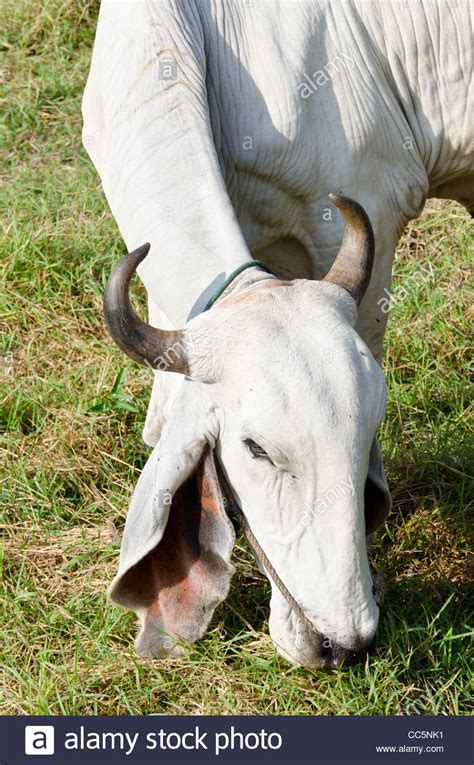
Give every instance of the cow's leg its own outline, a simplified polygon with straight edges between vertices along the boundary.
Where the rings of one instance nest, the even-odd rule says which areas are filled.
[[[371,280],[365,296],[359,307],[356,328],[358,332],[370,349],[375,358],[381,363],[384,336],[390,309],[390,289],[393,260],[400,233],[400,229],[386,229],[376,232],[376,240],[374,264]]]
[[[374,264],[370,284],[358,310],[357,330],[372,352],[375,358],[381,363],[384,337],[391,306],[390,294],[393,262],[396,249],[403,231],[408,222],[422,214],[425,198],[425,190],[421,183],[418,187],[409,187],[406,191],[406,198],[415,200],[412,206],[407,206],[403,213],[400,203],[392,196],[380,195],[380,199],[367,204],[367,210],[374,230],[375,246]]]
[[[145,422],[142,435],[145,443],[150,446],[155,446],[159,439],[166,419],[168,410],[181,384],[183,376],[178,374],[153,369],[153,384]],[[149,296],[148,300],[149,314],[149,321],[152,326],[164,329],[174,329],[167,318]]]

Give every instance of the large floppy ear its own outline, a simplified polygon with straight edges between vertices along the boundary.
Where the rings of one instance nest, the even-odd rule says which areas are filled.
[[[370,452],[368,473],[366,481],[364,494],[365,506],[365,514],[366,534],[368,535],[374,532],[381,526],[388,516],[392,505],[392,501],[384,471],[381,453],[377,438],[374,438]]]
[[[134,611],[139,617],[142,627],[135,644],[139,655],[161,658],[170,653],[178,654],[182,651],[175,641],[180,640],[190,644],[203,635],[217,606],[226,598],[234,568],[231,563],[231,553],[235,538],[233,526],[224,510],[211,447],[197,443],[185,453],[163,452],[158,444],[144,468],[132,498],[122,542],[119,571],[109,590],[110,600]]]

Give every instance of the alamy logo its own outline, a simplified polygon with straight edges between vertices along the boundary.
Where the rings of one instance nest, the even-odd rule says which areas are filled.
[[[54,745],[54,726],[25,726],[25,755],[53,755],[55,750]]]

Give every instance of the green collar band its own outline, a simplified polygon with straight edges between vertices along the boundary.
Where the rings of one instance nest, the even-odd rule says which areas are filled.
[[[270,274],[276,276],[274,272],[268,265],[261,261],[257,260],[252,260],[242,264],[229,275],[214,295],[208,301],[202,312],[205,312],[209,310],[223,293],[236,277],[246,269],[252,267],[256,266]]]

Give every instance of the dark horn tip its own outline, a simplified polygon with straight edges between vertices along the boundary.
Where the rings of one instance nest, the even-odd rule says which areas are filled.
[[[344,212],[349,216],[358,220],[358,224],[364,226],[365,232],[372,242],[373,238],[373,231],[370,220],[364,207],[358,202],[352,198],[335,193],[329,193],[328,195],[331,200],[341,211],[344,217]]]
[[[110,334],[120,348],[132,358],[142,361],[134,352],[129,336],[131,327],[135,322],[141,321],[134,313],[130,306],[128,294],[129,284],[138,266],[146,257],[150,249],[150,243],[146,243],[123,256],[113,269],[107,281],[104,294],[103,309],[105,320]]]
[[[332,192],[327,195],[333,203],[340,209],[355,210],[361,214],[365,219],[366,215],[364,208],[355,200],[351,198],[337,193]]]
[[[328,195],[330,200],[340,209],[344,222],[344,233],[340,249],[325,279],[326,281],[337,284],[347,290],[359,305],[366,291],[371,278],[374,256],[374,235],[370,220],[364,208],[354,199],[333,192]]]
[[[151,245],[150,243],[145,243],[134,250],[128,253],[124,258],[124,260],[133,260],[135,267],[145,259],[149,252]]]
[[[128,285],[137,267],[146,257],[150,249],[150,243],[146,243],[123,256],[119,262],[114,267],[107,282],[104,295],[104,309],[107,317],[108,309],[114,307],[118,301],[123,299],[123,293],[128,291]]]
[[[112,271],[105,287],[103,307],[106,324],[113,340],[130,358],[142,364],[183,374],[189,374],[189,367],[187,359],[184,334],[182,330],[161,330],[146,323],[136,314],[130,302],[129,289],[130,283],[140,262],[144,260],[150,249],[150,243],[146,243],[121,258]]]
[[[340,207],[344,206],[348,203],[352,202],[353,201],[349,198],[335,192],[332,192],[328,194],[329,199],[338,207]]]

